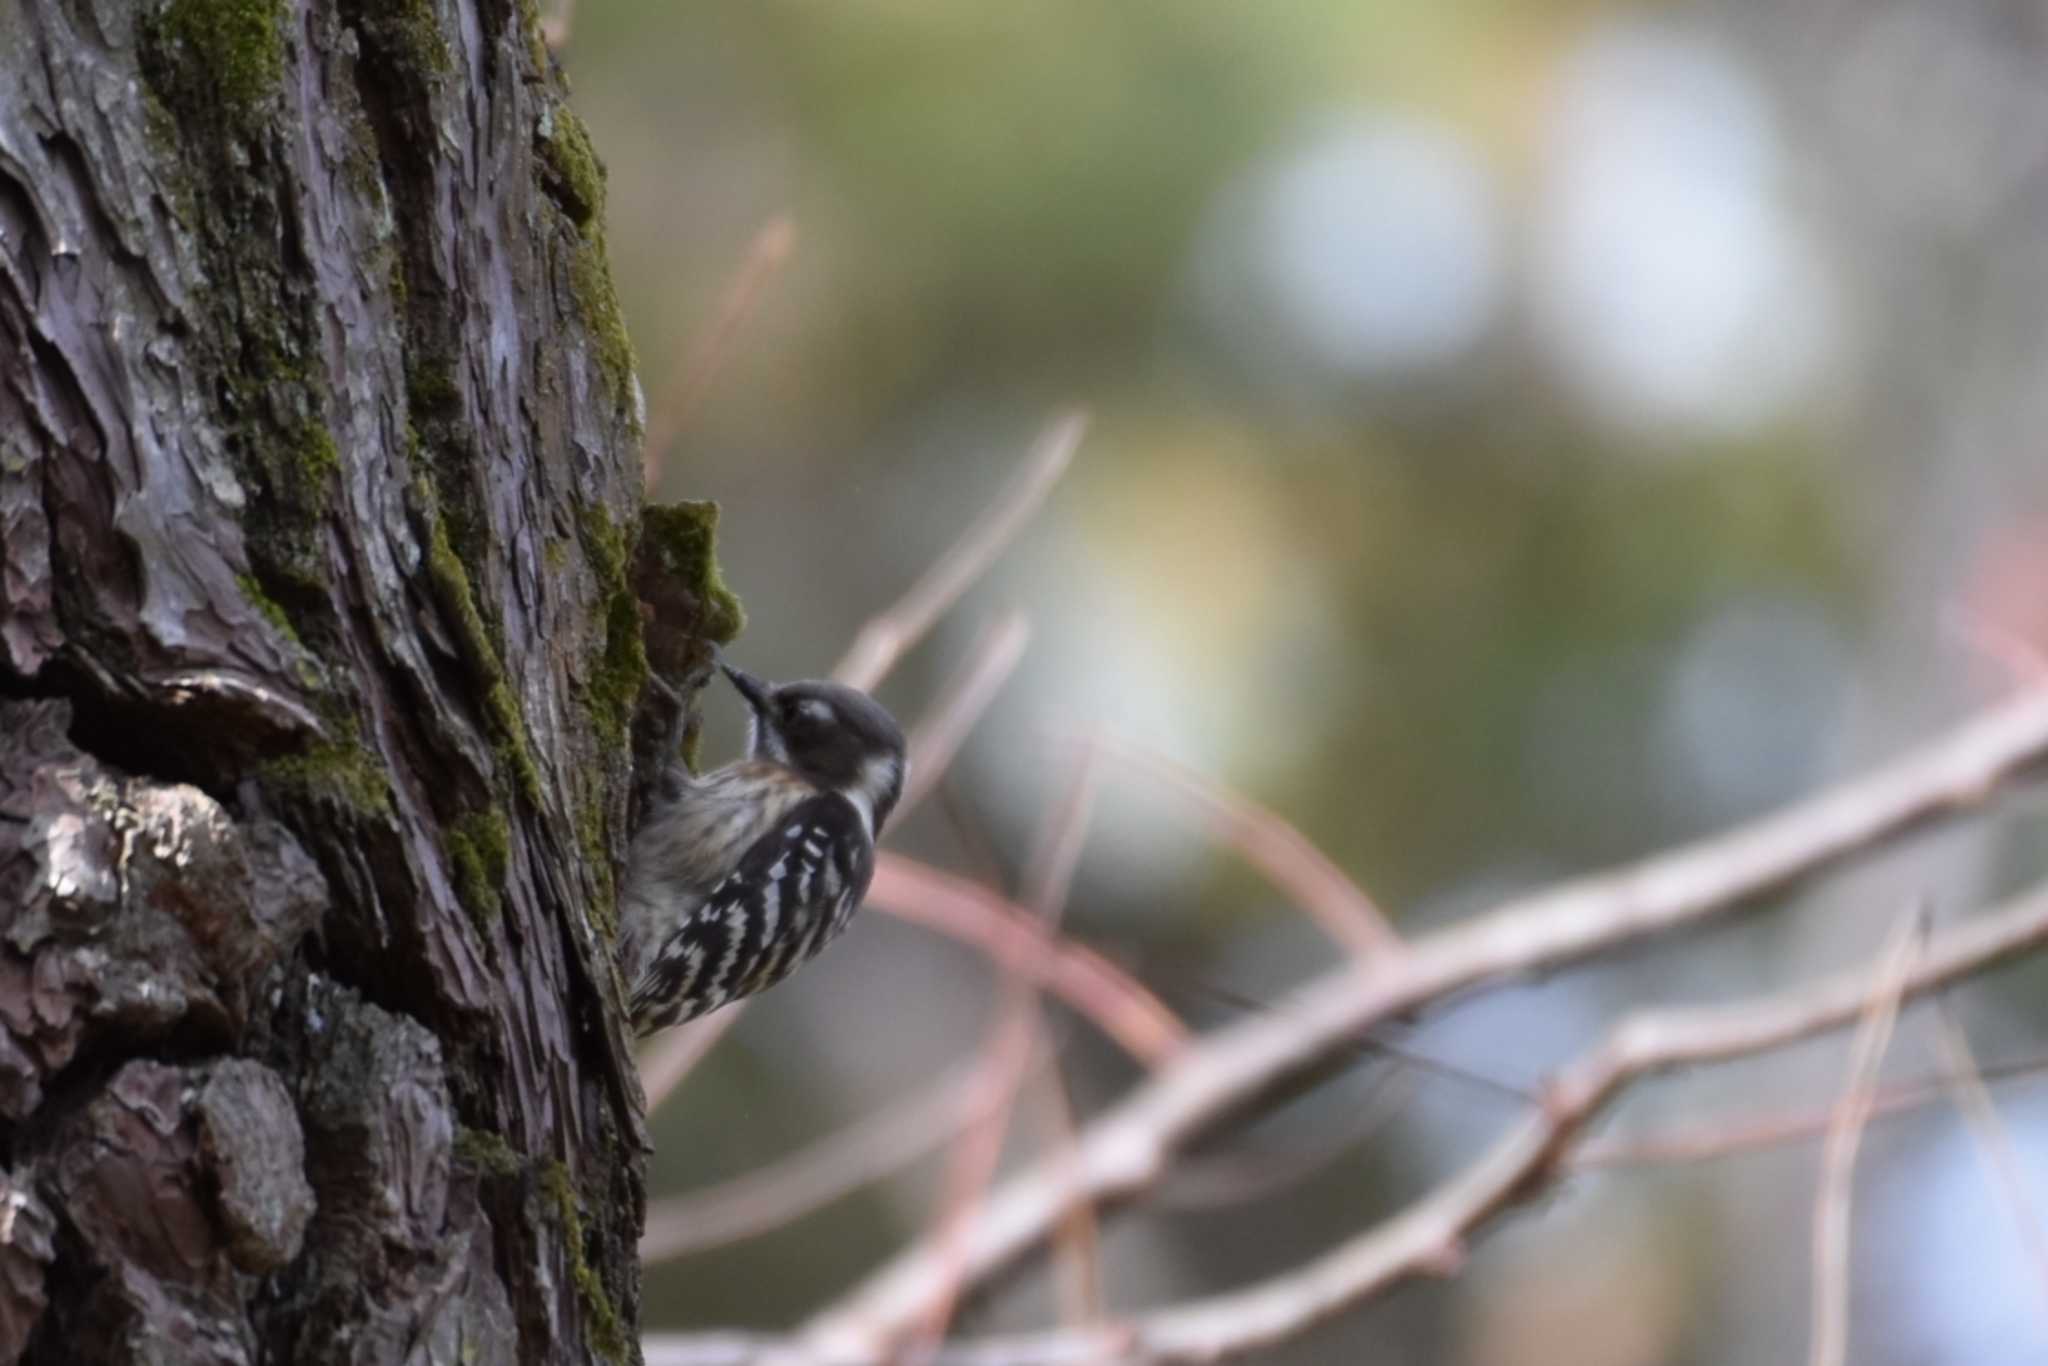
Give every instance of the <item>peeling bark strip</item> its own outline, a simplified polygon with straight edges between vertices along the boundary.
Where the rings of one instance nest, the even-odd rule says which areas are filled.
[[[611,879],[625,844],[631,747],[689,728],[677,697],[649,713],[643,616],[660,626],[660,664],[688,684],[739,619],[711,564],[712,511],[677,509],[640,528],[638,384],[603,251],[603,173],[521,0],[0,0],[0,1362],[624,1361],[634,1358],[642,1130],[610,965]],[[649,608],[648,563],[677,580]]]

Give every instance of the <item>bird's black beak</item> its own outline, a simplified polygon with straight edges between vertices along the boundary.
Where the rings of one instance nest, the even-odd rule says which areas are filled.
[[[771,699],[771,687],[760,679],[721,660],[719,666],[737,690],[758,716],[768,719]]]

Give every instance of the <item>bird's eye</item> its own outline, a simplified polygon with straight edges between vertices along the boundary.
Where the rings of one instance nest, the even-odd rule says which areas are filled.
[[[813,732],[829,725],[833,719],[833,711],[827,703],[814,699],[791,699],[785,703],[783,710],[785,725],[789,728]]]
[[[831,709],[815,698],[789,698],[782,703],[782,729],[793,735],[816,735],[831,723]]]

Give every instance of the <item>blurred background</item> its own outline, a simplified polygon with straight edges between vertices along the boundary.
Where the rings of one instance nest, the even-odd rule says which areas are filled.
[[[1013,879],[1063,780],[1059,730],[1102,721],[1284,813],[1416,932],[1520,890],[1721,828],[1886,756],[2037,673],[2048,632],[2048,8],[2005,0],[1604,4],[1043,0],[1030,6],[879,0],[582,0],[559,53],[610,173],[609,244],[663,458],[657,496],[721,501],[724,567],[751,620],[732,657],[771,677],[820,674],[999,490],[1050,413],[1082,402],[1095,420],[1072,471],[1006,562],[879,691],[912,720],[1001,611],[1029,616],[1030,652],[935,801],[893,834],[894,847],[968,874]],[[1815,1148],[1587,1176],[1479,1241],[1465,1275],[1401,1290],[1267,1359],[1502,1366],[1759,1363],[1804,1357]],[[656,1195],[736,1175],[914,1093],[978,1047],[997,998],[988,964],[954,944],[872,913],[821,963],[763,1001],[657,1117]],[[1630,1003],[1731,999],[1868,956],[1914,897],[1952,918],[2043,873],[2043,803],[2026,793],[1725,927],[1453,1008],[1404,1036],[1408,1047],[1522,1086],[1536,1082]],[[1393,1122],[1345,1147],[1384,1070],[1361,1064],[1232,1141],[1268,1152],[1334,1146],[1337,1159],[1237,1204],[1136,1210],[1107,1224],[1103,1272],[1112,1309],[1157,1305],[1277,1272],[1400,1205],[1496,1135],[1513,1106],[1444,1076],[1414,1076]],[[2048,1360],[2048,1300],[1965,1128],[1938,1106],[1871,1131],[1857,1185],[1854,1360],[1987,1366]],[[1224,1021],[1338,961],[1317,931],[1143,782],[1110,778],[1067,919],[1199,1025]],[[649,1328],[791,1325],[927,1224],[944,1177],[939,1157],[782,1231],[649,1268]],[[1822,1103],[1840,1083],[1846,1041],[1647,1087],[1610,1122],[1614,1134]],[[1957,1001],[1986,1065],[2048,1049],[2048,970],[2033,965],[1972,985]],[[1089,1029],[1051,1006],[1060,1070],[1083,1116],[1117,1096],[1134,1072]],[[962,1310],[963,1332],[1047,1323],[1055,1298],[1042,1271]],[[2048,1190],[2048,1086],[1998,1090],[2039,1192]],[[1904,1020],[1889,1071],[1918,1076],[1942,1065],[1923,1009]],[[739,744],[739,704],[714,691],[708,760]],[[1027,1095],[1008,1157],[1038,1151],[1052,1121]]]

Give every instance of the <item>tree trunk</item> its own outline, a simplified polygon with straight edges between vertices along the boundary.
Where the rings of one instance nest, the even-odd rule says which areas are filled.
[[[602,173],[525,6],[481,0],[0,0],[0,1362],[622,1362],[635,1359],[643,1131],[610,958],[612,887],[628,825],[630,741],[649,746],[673,718],[639,708],[648,662],[689,683],[737,618],[710,565],[710,509],[665,510],[640,534],[638,387],[602,247]]]

